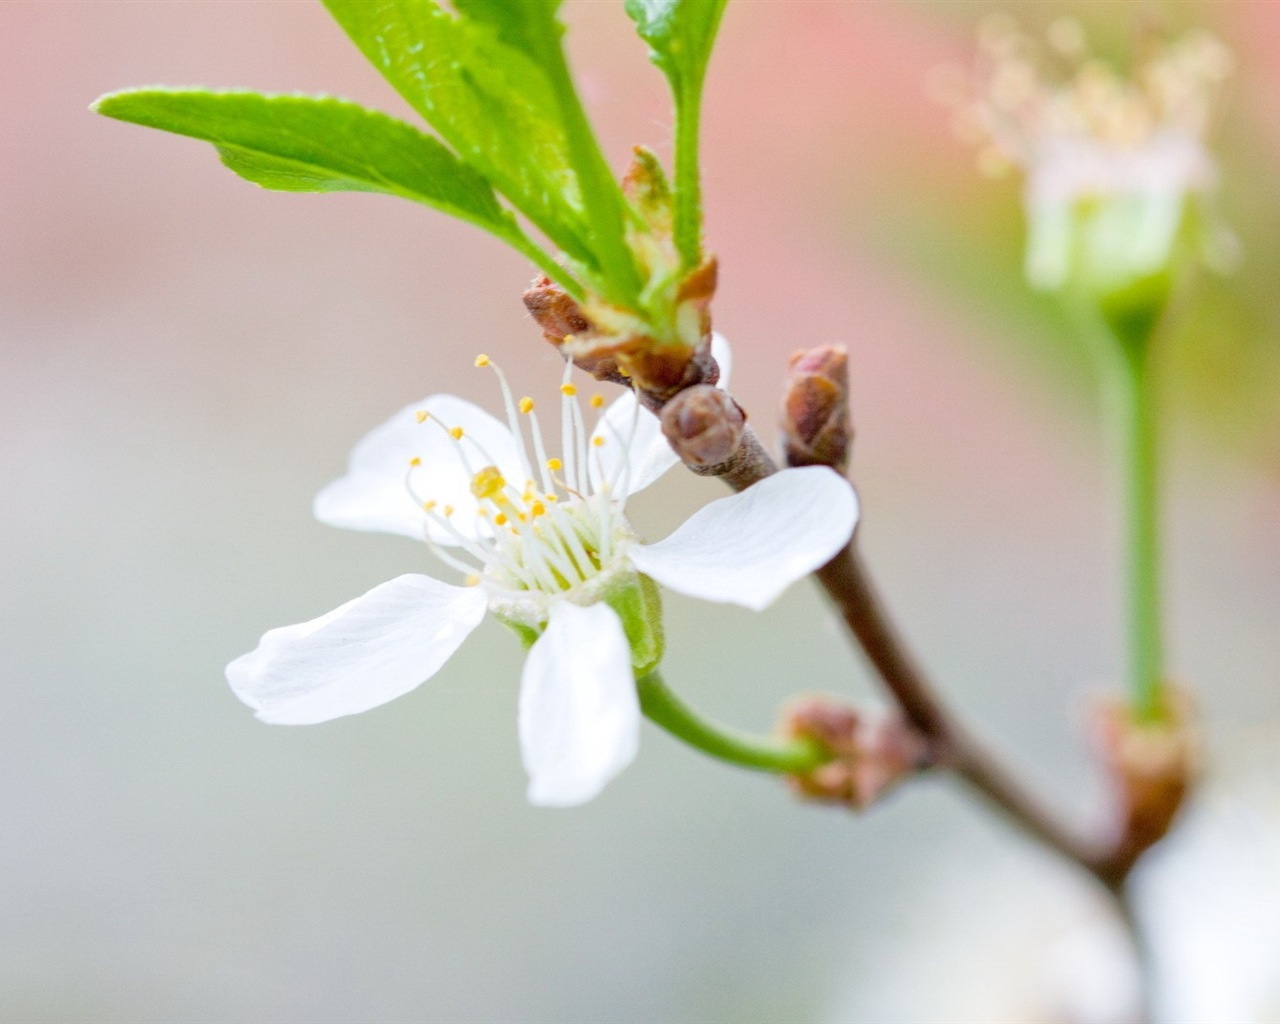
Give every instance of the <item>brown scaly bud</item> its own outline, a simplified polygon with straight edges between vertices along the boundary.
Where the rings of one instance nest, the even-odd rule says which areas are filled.
[[[711,385],[699,384],[681,391],[668,401],[662,409],[660,417],[663,432],[675,452],[685,463],[695,467],[708,467],[720,465],[730,459],[739,448],[746,422],[746,415],[738,404],[726,393]]]
[[[525,307],[542,330],[546,340],[560,349],[565,358],[572,358],[576,366],[598,380],[625,384],[629,383],[611,354],[603,353],[594,358],[588,353],[578,355],[565,350],[566,341],[595,336],[597,332],[576,300],[543,274],[535,280],[522,296]]]
[[[855,810],[865,809],[910,775],[930,765],[928,743],[896,712],[869,718],[848,707],[823,697],[807,697],[794,702],[784,713],[782,731],[787,737],[808,739],[832,755],[832,759],[806,775],[787,776],[793,791],[803,798],[843,804]]]
[[[1130,705],[1115,700],[1101,704],[1094,717],[1094,732],[1108,779],[1118,802],[1117,832],[1120,857],[1131,862],[1166,835],[1197,774],[1198,744],[1188,700],[1177,695],[1168,701],[1165,714],[1155,722],[1137,720]]]
[[[847,468],[853,429],[849,411],[848,392],[847,350],[840,346],[822,346],[795,353],[790,360],[789,379],[782,403],[780,424],[785,460],[789,466],[827,465],[843,473]]]

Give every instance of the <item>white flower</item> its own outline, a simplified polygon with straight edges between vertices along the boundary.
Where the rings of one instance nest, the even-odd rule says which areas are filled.
[[[549,456],[531,399],[515,401],[500,371],[507,425],[462,399],[439,394],[407,407],[365,437],[353,451],[347,473],[316,496],[315,514],[322,522],[354,529],[393,532],[424,541],[468,579],[459,587],[419,574],[402,575],[312,621],[269,631],[255,650],[229,664],[226,675],[235,693],[266,722],[306,725],[368,710],[408,692],[437,672],[490,610],[533,641],[521,676],[519,735],[532,803],[563,806],[586,802],[635,757],[641,716],[633,676],[654,666],[634,663],[660,654],[626,629],[644,630],[636,615],[614,611],[645,593],[644,576],[684,594],[762,610],[790,584],[825,563],[846,543],[857,517],[856,498],[847,482],[825,467],[785,470],[747,490],[705,506],[662,542],[642,545],[623,516],[625,500],[676,463],[655,418],[628,393],[610,406],[589,434],[567,368],[561,390],[562,454]]]
[[[1061,18],[1050,27],[1047,40],[1057,63],[1073,68],[1070,75],[1058,81],[1044,74],[1046,56],[1035,39],[1016,30],[1009,18],[997,17],[984,26],[975,95],[962,104],[962,127],[984,144],[983,165],[995,170],[1012,163],[1026,171],[1024,198],[1030,224],[1025,268],[1031,284],[1044,289],[1060,289],[1077,274],[1091,288],[1104,290],[1123,286],[1166,268],[1187,218],[1188,197],[1205,195],[1215,183],[1216,170],[1204,144],[1214,89],[1230,72],[1231,58],[1226,46],[1204,33],[1192,33],[1175,42],[1155,48],[1127,79],[1089,55],[1078,23]],[[1224,229],[1215,224],[1216,236],[1202,238],[1208,248],[1220,250],[1230,245]],[[1209,251],[1210,260],[1228,261],[1230,253]]]

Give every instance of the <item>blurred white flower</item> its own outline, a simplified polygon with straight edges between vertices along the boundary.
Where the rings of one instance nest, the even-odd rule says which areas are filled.
[[[1216,181],[1216,169],[1203,143],[1215,90],[1232,69],[1231,51],[1207,33],[1197,32],[1151,50],[1127,78],[1088,53],[1082,28],[1071,19],[1060,19],[1048,29],[1047,48],[1017,29],[1008,17],[995,17],[982,26],[977,70],[968,86],[953,91],[962,132],[981,145],[981,164],[993,172],[1014,164],[1026,173],[1024,197],[1028,215],[1027,276],[1034,286],[1055,291],[1074,281],[1095,292],[1113,290],[1164,271],[1173,258],[1179,237],[1189,225],[1190,200],[1207,194]],[[1207,217],[1198,240],[1210,260],[1225,263],[1231,259],[1229,232]],[[1057,77],[1046,69],[1053,63],[1066,70]]]
[[[315,516],[330,525],[424,538],[441,559],[467,577],[460,587],[417,574],[402,575],[311,622],[270,630],[255,650],[227,666],[232,690],[265,721],[286,724],[315,723],[368,710],[412,690],[440,669],[490,610],[531,643],[520,684],[519,733],[531,803],[564,807],[589,800],[636,756],[640,717],[634,673],[652,670],[661,655],[660,611],[651,579],[687,595],[762,610],[793,582],[828,561],[847,541],[857,517],[856,497],[847,482],[825,467],[785,470],[743,492],[708,504],[662,542],[641,544],[624,517],[625,501],[677,462],[652,415],[628,393],[611,405],[588,433],[568,367],[561,388],[561,455],[549,457],[531,398],[515,399],[499,370],[508,423],[453,395],[435,395],[402,410],[356,445],[346,474],[322,490],[315,500]],[[727,369],[727,352],[718,345],[718,358]]]
[[[1126,1024],[1137,1018],[1139,990],[1133,951],[1108,900],[1085,877],[1042,855],[1004,850],[945,864],[912,901],[913,928],[881,951],[883,961],[840,997],[827,1019],[972,1022],[983,1024]],[[1280,777],[1280,746],[1274,724],[1222,748],[1223,774],[1206,782],[1169,836],[1141,861],[1131,882],[1136,909],[1149,943],[1154,1019],[1164,1024],[1273,1024],[1280,1019],[1280,810],[1275,781]]]

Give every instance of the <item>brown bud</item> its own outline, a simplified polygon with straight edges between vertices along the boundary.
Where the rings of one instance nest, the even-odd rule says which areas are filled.
[[[1168,831],[1193,782],[1197,769],[1198,745],[1188,700],[1180,696],[1168,701],[1165,714],[1153,723],[1137,719],[1130,705],[1112,700],[1100,706],[1094,717],[1094,731],[1104,766],[1118,803],[1117,837],[1124,855],[1134,860],[1144,851],[1161,839]]]
[[[714,466],[726,462],[737,451],[743,435],[746,417],[740,406],[726,393],[711,385],[699,384],[679,392],[666,403],[661,412],[662,430],[674,450],[685,463],[701,467]]]
[[[847,350],[840,346],[823,346],[795,353],[790,360],[790,374],[780,413],[780,430],[783,441],[785,460],[789,466],[828,465],[843,473],[847,467],[853,431],[848,402]]]
[[[566,359],[571,359],[577,367],[598,380],[625,384],[629,383],[610,350],[594,351],[590,345],[575,344],[575,340],[596,337],[596,330],[577,302],[545,275],[534,280],[530,288],[521,296],[527,310],[543,331],[545,339],[557,347]]]
[[[561,343],[566,336],[586,332],[592,328],[577,302],[544,274],[535,279],[530,288],[523,293],[522,299],[528,311],[541,328],[549,340],[556,344]]]
[[[890,713],[872,718],[826,698],[806,696],[785,710],[782,732],[790,737],[809,739],[832,755],[832,759],[808,774],[787,777],[795,793],[805,798],[840,803],[859,810],[866,808],[910,775],[929,766],[928,744],[899,714]]]

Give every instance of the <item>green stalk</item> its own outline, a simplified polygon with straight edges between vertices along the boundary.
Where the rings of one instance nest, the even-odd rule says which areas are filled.
[[[557,99],[574,167],[576,171],[591,228],[590,239],[601,266],[602,277],[608,288],[606,297],[626,308],[635,310],[642,285],[630,248],[626,244],[624,229],[624,202],[620,188],[600,148],[575,87],[560,43],[557,39],[546,47],[547,52],[556,54],[543,65]]]
[[[1150,344],[1119,344],[1112,374],[1121,463],[1125,546],[1129,684],[1136,714],[1140,721],[1153,722],[1162,718],[1164,701],[1163,687],[1158,490],[1157,425]]]
[[[832,756],[810,740],[758,736],[723,727],[701,716],[667,687],[660,674],[654,671],[636,681],[641,708],[648,718],[682,741],[712,757],[742,767],[774,773],[805,774],[830,760]]]
[[[685,270],[694,269],[701,261],[702,223],[699,158],[700,108],[700,84],[688,91],[692,94],[676,104],[674,167],[674,240]]]

